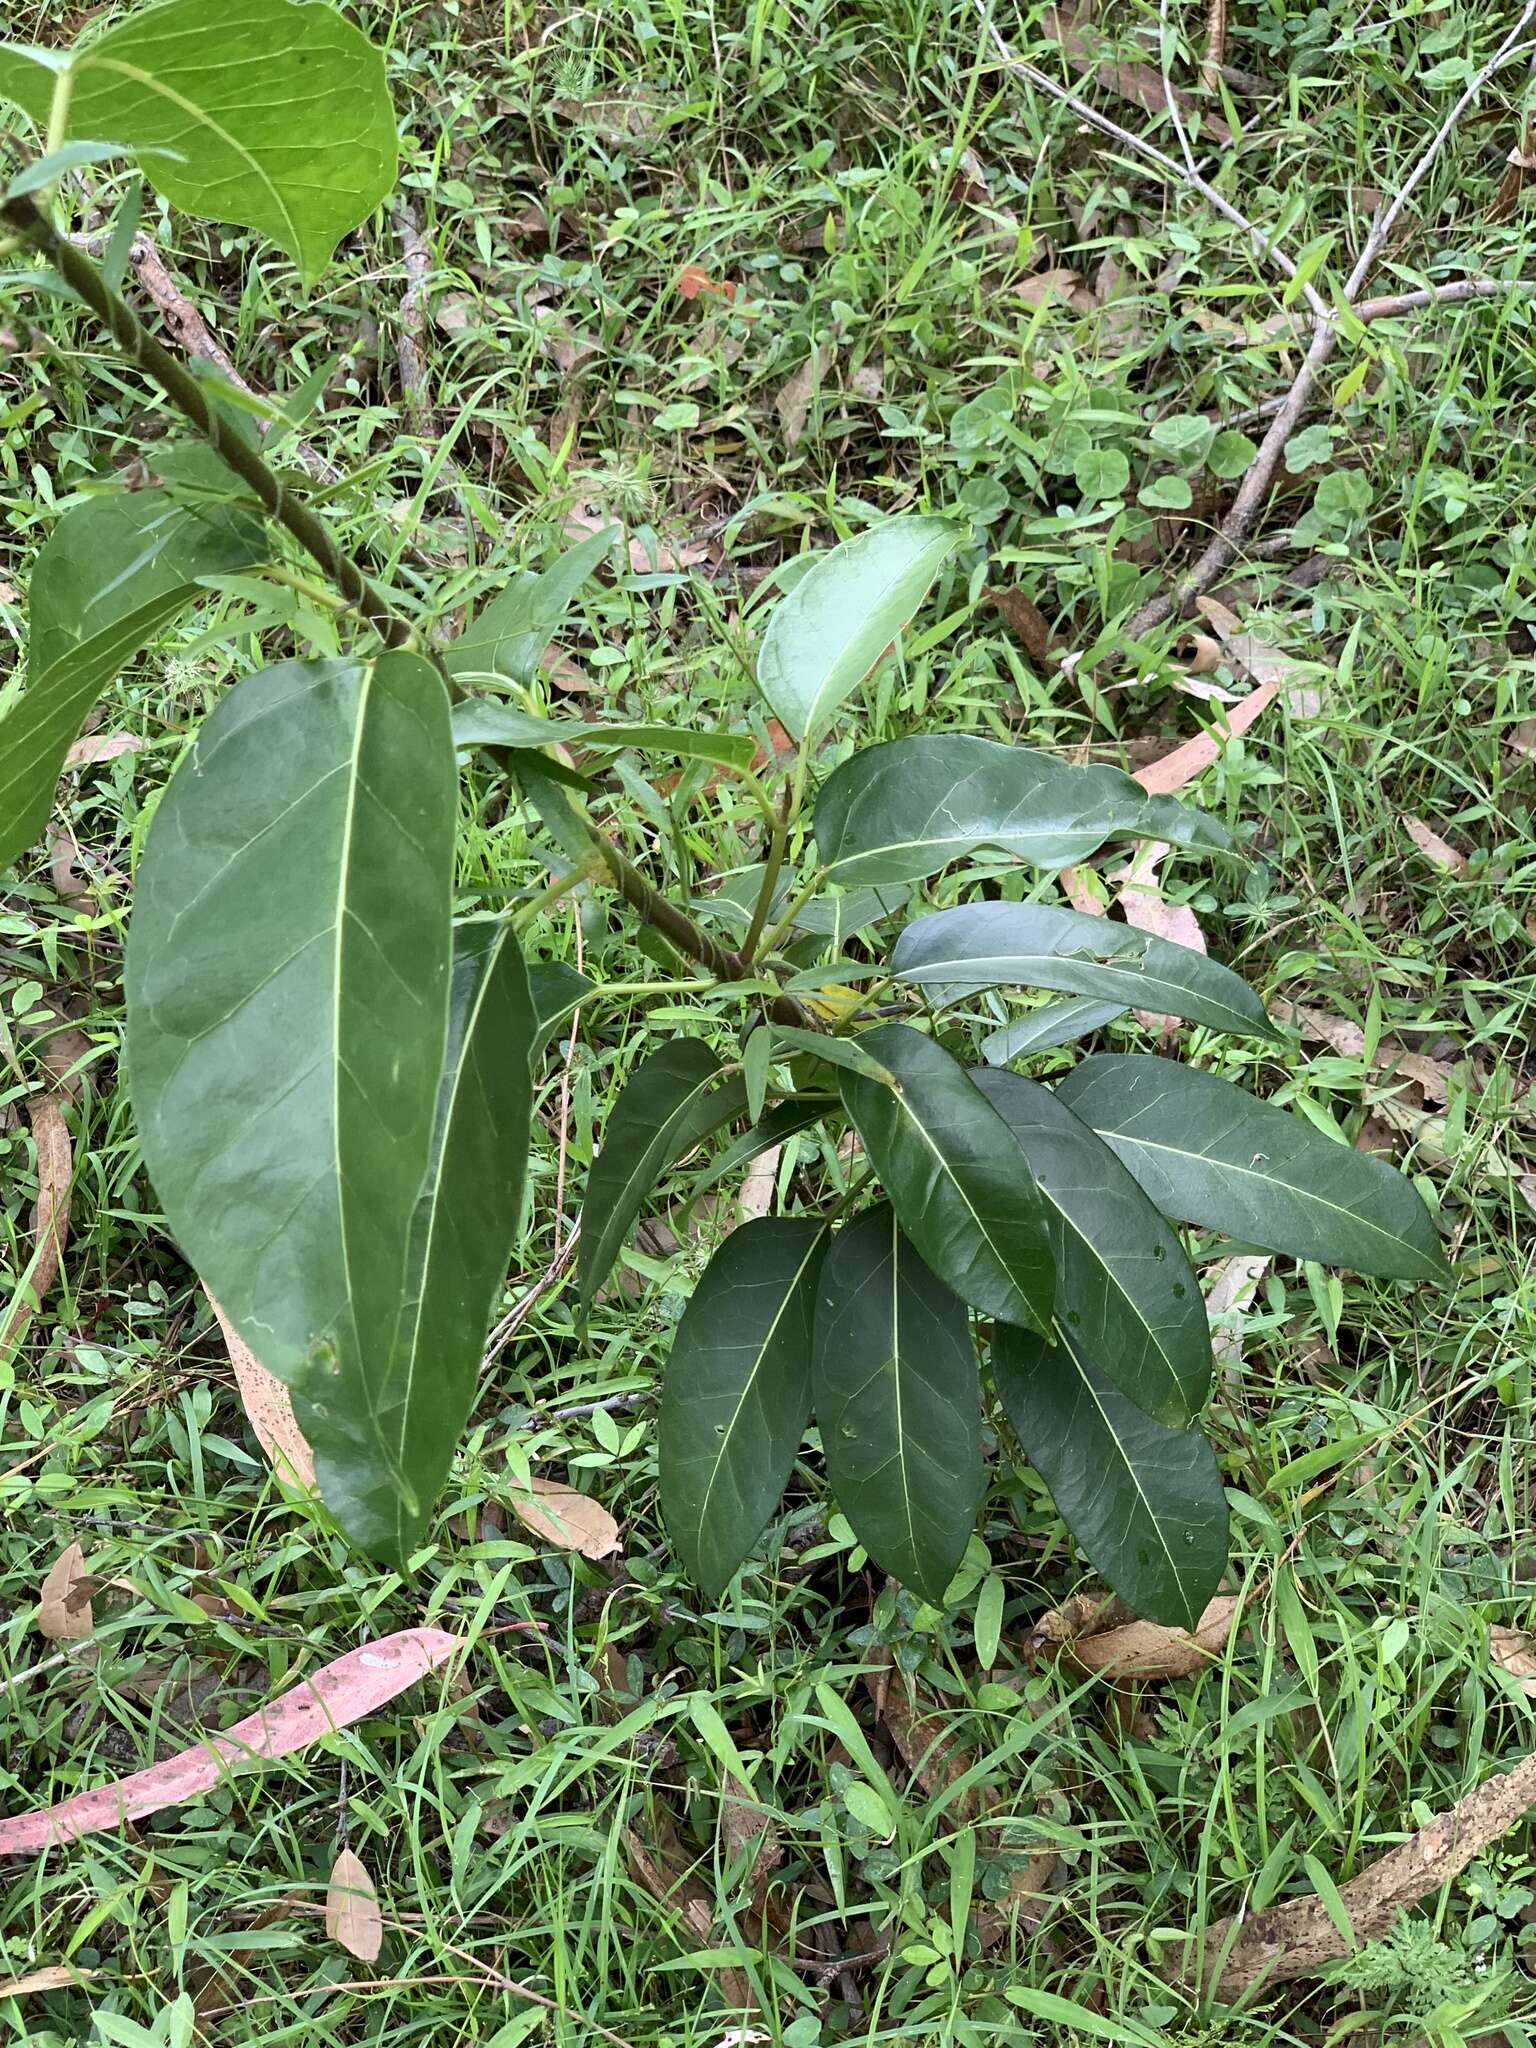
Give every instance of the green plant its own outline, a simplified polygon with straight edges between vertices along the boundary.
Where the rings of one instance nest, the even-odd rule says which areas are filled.
[[[1255,994],[1226,967],[1167,941],[1022,896],[1026,869],[1057,870],[1120,834],[1224,852],[1223,827],[1119,773],[960,733],[921,733],[858,751],[822,775],[817,753],[898,634],[953,565],[968,534],[948,519],[914,516],[873,525],[810,564],[773,611],[756,660],[761,698],[797,747],[773,786],[754,768],[765,729],[698,732],[547,716],[537,699],[537,657],[612,541],[602,534],[496,596],[456,641],[436,634],[451,598],[387,595],[275,464],[291,415],[253,420],[251,402],[156,344],[115,290],[137,205],[129,201],[99,267],[54,222],[52,186],[75,165],[130,154],[175,204],[274,236],[309,277],[391,186],[394,131],[377,54],[329,8],[283,0],[173,0],[93,35],[74,53],[0,52],[0,89],[46,126],[46,154],[14,177],[0,209],[15,251],[39,252],[207,444],[155,451],[156,488],[94,499],[59,520],[33,577],[29,685],[0,728],[0,858],[14,859],[41,831],[63,760],[91,704],[136,647],[213,579],[252,572],[322,608],[349,646],[247,675],[204,721],[153,815],[139,867],[126,975],[129,1079],[150,1177],[176,1239],[262,1362],[290,1385],[332,1510],[350,1538],[405,1569],[424,1536],[472,1401],[487,1319],[520,1229],[531,1070],[553,1019],[603,988],[527,967],[517,936],[551,903],[599,878],[714,983],[727,1058],[693,1037],[666,1042],[637,1065],[610,1118],[583,1205],[578,1285],[589,1305],[660,1175],[736,1124],[711,1178],[814,1126],[852,1125],[863,1154],[824,1215],[765,1216],[724,1239],[677,1330],[660,1418],[661,1502],[677,1551],[706,1590],[725,1587],[771,1515],[814,1411],[832,1491],[877,1562],[937,1604],[962,1557],[981,1487],[983,1410],[973,1316],[987,1323],[999,1406],[1090,1559],[1143,1614],[1187,1623],[1214,1587],[1226,1556],[1224,1491],[1197,1421],[1212,1368],[1201,1290],[1169,1217],[1290,1255],[1417,1281],[1444,1270],[1435,1229],[1412,1187],[1385,1167],[1214,1075],[1146,1054],[1093,1054],[1052,1091],[1002,1064],[1075,1040],[1136,1005],[1270,1043],[1281,1039]],[[571,745],[603,757],[667,751],[738,775],[763,816],[763,861],[700,908],[666,898],[594,823]],[[560,856],[550,884],[510,916],[453,923],[459,756],[492,749]],[[1067,997],[989,1035],[976,1068],[964,1003],[1012,987]],[[912,919],[879,965],[871,943],[930,884],[964,899]],[[334,597],[296,573],[293,544],[320,566]]]

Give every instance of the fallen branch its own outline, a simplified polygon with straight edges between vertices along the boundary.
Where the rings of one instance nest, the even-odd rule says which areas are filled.
[[[1338,1889],[1358,1944],[1388,1934],[1402,1910],[1443,1886],[1536,1805],[1536,1755],[1529,1755],[1508,1772],[1488,1780]],[[1315,1975],[1351,1950],[1319,1896],[1288,1900],[1253,1917],[1231,1916],[1210,1929],[1201,1946],[1198,1975],[1215,1981],[1216,1996],[1228,2003],[1261,1980],[1267,1985]]]
[[[1153,598],[1133,615],[1126,628],[1129,638],[1138,639],[1170,617],[1183,614],[1196,597],[1209,589],[1230,565],[1253,530],[1271,494],[1285,446],[1309,400],[1321,372],[1338,345],[1341,329],[1334,309],[1324,306],[1320,312],[1309,294],[1315,317],[1311,340],[1291,388],[1269,426],[1225,519],[1190,571],[1172,589]],[[1352,310],[1409,198],[1435,163],[1464,111],[1495,72],[1528,48],[1519,41],[1536,12],[1536,0],[1527,0],[1520,16],[1488,62],[1476,73],[1420,155],[1393,201],[1378,215],[1342,292],[1343,303]]]

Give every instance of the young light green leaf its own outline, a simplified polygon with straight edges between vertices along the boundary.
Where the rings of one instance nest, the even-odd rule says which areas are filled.
[[[959,1064],[940,1047],[907,1025],[891,1021],[861,1035],[860,1045],[895,1077],[891,1083],[848,1072],[841,1081],[842,1099],[907,1236],[936,1275],[963,1300],[993,1317],[1046,1331],[1051,1328],[1055,1273],[1042,1201],[1016,1137]]]
[[[431,1156],[447,1033],[456,794],[446,692],[430,663],[409,653],[281,664],[240,681],[209,715],[160,801],[139,869],[126,966],[128,1075],[146,1163],[172,1232],[261,1364],[296,1389],[300,1427],[333,1445],[320,1485],[347,1512],[382,1487],[395,1491],[408,1518],[423,1510],[378,1389],[379,1362],[392,1356],[417,1205]],[[341,1425],[365,1422],[341,1449]],[[377,1540],[371,1518],[359,1540]]]
[[[536,680],[542,655],[562,625],[577,595],[612,551],[620,530],[611,526],[577,543],[540,574],[520,573],[473,620],[462,635],[445,650],[445,664],[455,676],[473,673],[500,674],[524,688]]]
[[[758,656],[757,685],[780,723],[796,739],[812,738],[821,732],[909,621],[963,535],[960,526],[941,518],[905,517],[886,520],[845,541],[817,560],[773,610]]]
[[[633,1072],[609,1115],[600,1151],[589,1172],[581,1219],[578,1272],[582,1308],[588,1308],[658,1177],[712,1131],[743,1113],[746,1089],[739,1072],[717,1086],[723,1068],[713,1053],[696,1039],[679,1039],[661,1047]]]
[[[1433,1221],[1410,1182],[1384,1162],[1329,1140],[1308,1123],[1214,1075],[1148,1055],[1092,1055],[1057,1087],[1057,1097],[1111,1146],[1164,1214],[1279,1253],[1408,1280],[1441,1280],[1448,1272]]]
[[[1127,774],[1106,765],[1075,766],[1034,750],[962,734],[938,734],[895,740],[856,753],[829,776],[815,803],[814,832],[818,853],[834,883],[881,885],[922,880],[984,848],[1054,870],[1085,858],[1112,836],[1128,834],[1194,847],[1225,849],[1231,842],[1220,822],[1169,797],[1150,797]]]
[[[296,1411],[314,1450],[323,1498],[353,1540],[403,1571],[448,1475],[473,1400],[489,1315],[507,1269],[520,1219],[532,1101],[529,1057],[536,1023],[524,965],[509,925],[464,925],[455,935],[448,1044],[438,1103],[434,1153],[415,1213],[399,1330],[388,1353],[360,1355],[357,1385],[336,1382],[325,1364],[312,1360],[294,1383]],[[405,1477],[407,1494],[392,1481],[396,1473]]]
[[[1210,1392],[1211,1348],[1204,1300],[1180,1242],[1134,1179],[1102,1141],[1048,1090],[1020,1075],[980,1069],[971,1078],[1018,1138],[1044,1202],[1047,1228],[1056,1268],[1056,1325],[1061,1338],[1075,1351],[1082,1350],[1125,1396],[1160,1422],[1181,1427],[1198,1413]]]
[[[1012,904],[993,901],[964,905],[919,919],[900,934],[890,960],[898,978],[927,989],[941,1005],[999,985],[1038,986],[1173,1014],[1222,1030],[1282,1039],[1254,992],[1235,973],[1198,951],[1112,921],[1045,904]]]
[[[978,1369],[964,1305],[939,1282],[903,1235],[890,1205],[882,1204],[839,1230],[821,1272],[812,1375],[829,1482],[856,1535],[881,1567],[938,1606],[970,1537],[982,1484]]]
[[[665,1372],[658,1438],[661,1506],[670,1536],[691,1577],[712,1597],[720,1596],[772,1514],[794,1463],[811,1409],[811,1338],[818,1278],[828,1239],[824,1225],[805,1218],[761,1218],[738,1227],[717,1249],[678,1326]]]
[[[981,1044],[982,1057],[989,1065],[1002,1067],[1013,1061],[1053,1047],[1077,1041],[1124,1015],[1128,1006],[1118,1002],[1105,1002],[1087,998],[1074,998],[1049,1003],[989,1035]]]
[[[755,1125],[763,1116],[773,1057],[774,1043],[773,1026],[763,1022],[750,1031],[743,1048],[742,1064],[747,1113]]]
[[[133,652],[198,597],[197,577],[244,568],[263,560],[269,550],[261,520],[239,507],[156,488],[95,498],[64,513],[37,556],[29,596],[31,629],[27,689],[0,724],[0,866],[7,865],[42,834],[67,753],[97,697]],[[190,448],[157,452],[157,465],[169,480],[215,492],[238,488],[232,474],[207,451]]]
[[[1227,1510],[1220,1476],[1211,1448],[1198,1429],[1174,1429],[1156,1422],[1123,1396],[1073,1347],[1046,1348],[1035,1334],[999,1325],[993,1334],[992,1369],[1001,1405],[1031,1462],[1049,1487],[1058,1509],[1088,1559],[1137,1614],[1165,1625],[1192,1628],[1219,1581],[1227,1556]]]
[[[723,734],[677,726],[552,720],[495,700],[475,699],[455,705],[451,719],[455,746],[503,746],[518,749],[537,748],[557,744],[600,751],[640,750],[665,752],[688,758],[700,758],[739,769],[749,766],[756,752],[756,741],[748,734]]]
[[[171,0],[130,14],[71,51],[70,134],[117,138],[141,154],[144,171],[171,203],[203,218],[248,227],[277,241],[295,261],[307,283],[318,277],[342,236],[364,221],[394,185],[397,133],[380,51],[330,5],[289,0]],[[53,87],[53,67],[12,46],[0,58],[0,95],[18,102],[41,127],[47,122]]]

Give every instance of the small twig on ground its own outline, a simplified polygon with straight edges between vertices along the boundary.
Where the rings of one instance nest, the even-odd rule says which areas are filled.
[[[1439,1889],[1536,1806],[1536,1755],[1525,1757],[1509,1771],[1491,1778],[1337,1889],[1358,1944],[1387,1934],[1403,1909]],[[1265,1986],[1314,1975],[1349,1952],[1350,1947],[1320,1896],[1288,1900],[1252,1917],[1233,1916],[1212,1926],[1199,1950],[1201,1974],[1216,1979],[1216,1996],[1229,2003],[1261,1979]]]
[[[394,209],[394,221],[400,240],[407,283],[400,305],[396,349],[403,399],[417,435],[438,449],[442,436],[430,395],[426,353],[428,334],[426,287],[432,268],[431,253],[423,236],[414,206],[408,198],[402,198]],[[444,454],[438,469],[439,482],[449,485],[457,480],[457,470],[450,457]]]
[[[1126,629],[1129,637],[1137,640],[1172,616],[1183,614],[1196,597],[1209,589],[1235,558],[1267,504],[1284,450],[1326,364],[1338,345],[1341,329],[1333,308],[1325,307],[1315,320],[1311,340],[1293,383],[1269,427],[1223,522],[1190,571],[1171,590],[1160,594],[1136,611]],[[1408,199],[1433,166],[1463,112],[1494,73],[1527,49],[1519,40],[1536,12],[1536,0],[1527,0],[1520,16],[1488,62],[1477,72],[1420,155],[1395,198],[1377,215],[1342,294],[1345,305],[1353,309]]]
[[[482,1375],[493,1365],[506,1345],[539,1304],[556,1288],[573,1263],[580,1237],[579,1220],[542,1273],[493,1329],[487,1341],[480,1368]]]
[[[1218,92],[1225,60],[1228,28],[1227,0],[1210,0],[1207,22],[1206,49],[1200,72],[1202,85],[1210,92]]]

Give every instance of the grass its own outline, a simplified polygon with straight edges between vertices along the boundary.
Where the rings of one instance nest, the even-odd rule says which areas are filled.
[[[1376,327],[1345,350],[1262,532],[1304,536],[1235,575],[1245,626],[1312,668],[1324,715],[1268,714],[1198,785],[1248,845],[1247,868],[1170,868],[1217,950],[1262,986],[1447,1061],[1450,1100],[1425,1108],[1363,1055],[1315,1047],[1289,1064],[1206,1039],[1201,1059],[1357,1130],[1383,1093],[1401,1097],[1409,1168],[1448,1222],[1459,1280],[1439,1296],[1284,1265],[1265,1277],[1209,1418],[1233,1500],[1237,1627],[1207,1672],[1126,1697],[1031,1652],[1033,1627],[1083,1576],[1042,1489],[998,1460],[968,1570],[1003,1590],[998,1652],[979,1669],[970,1597],[940,1617],[864,1568],[808,1454],[761,1567],[712,1609],[672,1568],[656,1512],[651,1397],[702,1254],[683,1226],[627,1254],[626,1292],[581,1336],[564,1290],[536,1310],[487,1388],[432,1547],[407,1586],[347,1553],[318,1512],[282,1499],[248,1431],[200,1292],[157,1224],[117,1067],[121,945],[144,810],[201,710],[290,629],[233,593],[128,669],[102,723],[146,745],[65,784],[93,908],[63,905],[41,858],[11,879],[0,919],[0,1136],[7,1287],[27,1270],[35,1165],[20,1105],[45,1083],[31,1021],[47,998],[70,1004],[91,1042],[71,1123],[77,1182],[63,1279],[0,1380],[0,1795],[10,1810],[143,1766],[370,1635],[429,1621],[474,1639],[461,1676],[420,1685],[362,1727],[157,1820],[0,1875],[0,1981],[61,1960],[96,1974],[83,1989],[0,2002],[0,2038],[31,2042],[185,2040],[190,1995],[207,2038],[231,2042],[588,2043],[597,2024],[645,2048],[720,2048],[743,2027],[775,2043],[1072,2042],[1040,1995],[1076,2001],[1090,2037],[1248,2048],[1341,2040],[1524,2043],[1536,2038],[1532,1845],[1519,1829],[1349,1968],[1224,2012],[1172,1989],[1158,1967],[1175,1939],[1237,1909],[1337,1882],[1533,1742],[1531,1699],[1490,1658],[1488,1628],[1532,1621],[1530,1067],[1536,905],[1532,765],[1536,478],[1521,438],[1534,387],[1528,302],[1517,295]],[[177,221],[175,269],[250,379],[279,394],[328,373],[305,434],[354,480],[334,509],[418,603],[444,567],[456,603],[549,556],[573,501],[596,503],[674,548],[724,522],[716,556],[688,572],[636,573],[594,595],[572,650],[598,702],[656,721],[747,716],[755,607],[785,558],[882,510],[960,506],[982,525],[991,584],[1023,588],[1087,669],[1036,671],[997,617],[956,586],[899,663],[881,669],[841,747],[927,723],[1075,748],[1187,737],[1207,715],[1121,624],[1192,539],[1187,521],[1098,503],[1080,482],[1123,456],[1136,487],[1193,470],[1158,421],[1241,418],[1289,382],[1293,344],[1257,333],[1279,304],[1236,230],[998,70],[964,1],[591,7],[555,16],[470,1],[369,8],[406,120],[405,180],[432,256],[430,378],[452,478],[409,432],[390,341],[405,284],[397,236],[381,219],[308,299],[270,248]],[[1481,9],[1359,9],[1233,8],[1229,62],[1267,82],[1223,189],[1342,276],[1378,193],[1393,191],[1456,89],[1431,69],[1492,40]],[[81,324],[38,308],[58,352],[21,345],[0,371],[10,589],[62,504],[143,450],[161,421]],[[517,1297],[552,1255],[563,1114],[567,1226],[614,1091],[652,1032],[719,1033],[720,1005],[690,986],[607,1005],[547,1076]],[[1529,209],[1485,220],[1517,124],[1511,73],[1423,187],[1382,284],[1529,270]],[[615,781],[614,823],[682,890],[755,857],[756,816],[733,786],[687,769],[673,789]],[[496,1503],[529,1468],[571,1476],[621,1519],[623,1560],[595,1566],[534,1541]],[[862,1682],[874,1653],[890,1652],[991,1807],[972,1827],[953,1786],[914,1779]],[[462,902],[492,906],[543,878],[538,845],[490,782],[468,794]],[[598,896],[548,913],[534,950],[626,984],[673,975]],[[328,1943],[317,1915],[340,1838],[371,1867],[390,1923],[376,1969]],[[72,1539],[99,1583],[93,1641],[60,1657],[33,1629],[38,1583]],[[745,1783],[779,1843],[776,1938],[763,1941],[728,1821]],[[1043,1842],[1057,1852],[1044,1913],[981,1948],[981,1913]],[[692,1921],[651,1895],[627,1840],[690,1869]],[[1112,306],[1030,305],[1028,278],[1070,268]],[[796,440],[774,404],[816,347],[827,355]],[[1422,817],[1469,858],[1450,875],[1415,854],[1402,819]],[[1061,68],[1038,8],[1001,23],[1016,52]],[[1155,13],[1108,12],[1122,54],[1155,61]],[[1102,73],[1085,91],[1166,145],[1166,120],[1115,98]],[[14,33],[56,41],[73,25],[47,6]],[[737,295],[676,291],[687,264]]]

